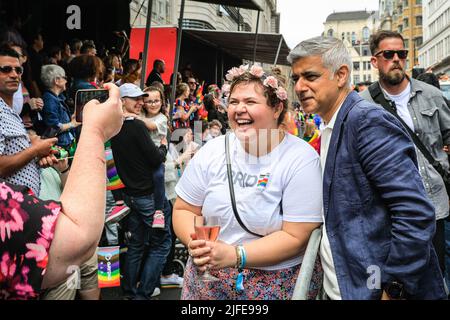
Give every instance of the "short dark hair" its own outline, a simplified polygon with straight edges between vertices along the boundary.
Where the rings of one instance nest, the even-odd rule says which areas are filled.
[[[440,86],[439,79],[435,74],[431,73],[420,73],[416,78],[417,80],[422,81],[429,84],[434,86],[439,89],[440,89]]]
[[[156,59],[155,61],[154,59],[153,68],[155,69],[160,65],[164,65],[164,61],[160,60],[161,59]]]
[[[19,59],[19,54],[9,46],[7,45],[3,45],[1,46],[0,47],[0,56],[6,56],[15,58]]]
[[[370,41],[370,47],[371,53],[373,56],[376,52],[378,48],[381,41],[387,38],[398,38],[402,40],[402,41],[404,45],[404,40],[403,36],[399,33],[394,31],[383,30],[379,30],[379,31],[372,35],[371,34]]]

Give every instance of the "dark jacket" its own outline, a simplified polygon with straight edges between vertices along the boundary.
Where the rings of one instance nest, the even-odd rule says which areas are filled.
[[[146,86],[151,86],[152,83],[156,81],[162,83],[160,84],[164,84],[164,82],[159,72],[157,72],[154,68],[149,75],[146,81]]]
[[[443,280],[432,243],[432,239],[435,231],[435,217],[434,208],[427,196],[417,166],[416,154],[413,144],[404,128],[393,116],[380,107],[363,100],[356,92],[351,92],[343,104],[337,116],[331,139],[324,170],[323,193],[325,222],[340,291],[343,299],[380,299],[382,291],[378,288],[369,289],[368,280],[374,267],[379,268],[381,288],[387,283],[395,280],[403,283],[410,299],[442,299],[446,298]]]
[[[164,162],[167,149],[164,145],[157,147],[153,142],[144,123],[140,120],[128,119],[124,121],[121,132],[111,139],[111,147],[118,174],[125,186],[124,192],[128,195],[133,196],[143,196],[150,195],[154,192],[153,175],[154,169]]]
[[[68,108],[65,102],[65,97],[62,93],[57,97],[52,91],[45,91],[42,98],[44,102],[43,113],[43,118],[44,122],[47,127],[53,127],[58,128],[61,124],[65,124],[71,121]],[[74,136],[70,131],[62,132],[58,137],[57,145],[67,147],[73,142]]]

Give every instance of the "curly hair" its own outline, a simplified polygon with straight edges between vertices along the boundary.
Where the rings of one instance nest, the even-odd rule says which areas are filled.
[[[278,125],[282,125],[285,115],[288,110],[288,100],[282,100],[278,97],[276,93],[276,89],[269,86],[265,86],[263,83],[266,78],[271,75],[275,77],[278,81],[280,87],[280,81],[277,75],[271,74],[266,74],[262,77],[258,77],[254,75],[247,71],[241,75],[233,79],[232,83],[231,83],[229,96],[231,97],[231,95],[234,90],[238,85],[254,83],[258,84],[263,91],[268,105],[273,108],[277,107],[281,103],[283,106],[283,108],[278,119]]]

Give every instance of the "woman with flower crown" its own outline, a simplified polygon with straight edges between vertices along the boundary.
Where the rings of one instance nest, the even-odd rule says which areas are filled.
[[[230,84],[228,104],[228,115],[232,132],[208,142],[191,160],[176,188],[177,198],[173,215],[174,229],[179,239],[187,246],[190,255],[185,272],[182,299],[291,299],[303,256],[311,232],[322,223],[322,184],[319,156],[308,143],[284,131],[282,123],[288,106],[287,93],[274,76],[267,75],[259,65],[231,68],[226,77]],[[217,241],[200,240],[195,234],[194,216],[219,216],[220,232]],[[219,280],[213,282],[201,281],[200,276],[206,271]],[[312,280],[311,297],[315,296],[320,275]],[[225,149],[228,144],[228,157]],[[235,200],[233,205],[232,192]]]

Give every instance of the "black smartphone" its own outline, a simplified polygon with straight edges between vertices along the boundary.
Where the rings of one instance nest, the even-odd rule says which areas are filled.
[[[75,117],[77,122],[82,122],[82,114],[85,104],[94,99],[98,100],[101,103],[105,102],[109,96],[109,91],[105,89],[83,89],[77,91],[75,97]]]
[[[44,139],[53,138],[58,136],[61,132],[61,130],[57,127],[47,127],[43,133],[42,132],[41,138]]]

